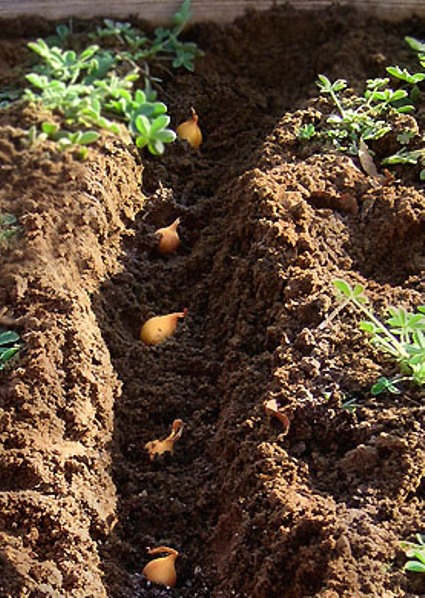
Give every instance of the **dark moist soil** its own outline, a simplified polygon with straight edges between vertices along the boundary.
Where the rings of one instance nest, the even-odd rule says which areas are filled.
[[[384,75],[385,64],[409,65],[413,58],[402,38],[407,34],[425,38],[425,23],[384,24],[344,10],[315,13],[278,9],[262,14],[251,13],[224,29],[210,24],[197,25],[187,34],[205,50],[194,74],[180,72],[164,82],[161,92],[176,127],[196,106],[205,140],[199,152],[178,141],[160,158],[141,155],[115,138],[105,136],[83,164],[46,143],[22,149],[22,130],[44,118],[32,109],[16,108],[0,114],[0,211],[17,214],[22,231],[2,247],[0,262],[2,326],[19,331],[25,343],[18,359],[0,375],[0,529],[2,597],[137,597],[141,596],[287,598],[392,597],[425,595],[424,575],[403,572],[405,557],[399,543],[424,530],[424,417],[420,390],[405,386],[400,395],[371,396],[370,388],[379,376],[396,374],[394,363],[374,351],[357,325],[357,315],[345,310],[327,326],[319,327],[335,306],[331,281],[336,277],[363,284],[380,315],[392,304],[412,309],[423,301],[425,197],[416,172],[404,168],[389,185],[375,184],[350,157],[325,153],[316,145],[302,146],[295,131],[314,115],[317,72],[348,79],[359,90],[364,79]],[[3,85],[17,79],[28,59],[25,41],[53,26],[3,22],[0,61]],[[150,585],[140,573],[150,559],[146,549],[162,544],[178,549],[176,589]],[[138,340],[140,326],[148,317],[182,310],[190,309],[174,337],[158,347],[146,347]],[[166,225],[179,216],[182,244],[176,255],[165,260],[156,253],[155,229]],[[144,443],[168,435],[174,418],[186,423],[174,452],[150,461]],[[263,409],[268,399],[275,399],[291,422],[289,432]],[[342,406],[354,398],[354,411]]]

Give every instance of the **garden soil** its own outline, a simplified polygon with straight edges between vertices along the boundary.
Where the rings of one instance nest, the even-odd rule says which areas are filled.
[[[314,121],[325,103],[317,101],[316,74],[345,78],[359,91],[366,78],[384,76],[386,64],[414,65],[403,36],[425,37],[425,22],[381,23],[344,9],[304,14],[285,8],[259,14],[252,12],[227,27],[200,23],[186,33],[205,51],[193,72],[164,73],[159,96],[168,104],[173,127],[189,117],[192,105],[198,113],[205,141],[198,152],[179,140],[156,158],[105,135],[83,163],[46,141],[24,148],[25,131],[45,118],[39,109],[18,106],[0,113],[0,211],[17,215],[21,231],[1,247],[0,325],[19,332],[24,342],[18,357],[0,375],[0,597],[172,597],[329,598],[425,596],[424,575],[403,572],[405,557],[399,543],[424,530],[424,412],[420,390],[405,384],[400,395],[370,395],[376,378],[398,372],[394,362],[374,350],[358,327],[359,316],[348,308],[329,318],[337,305],[331,280],[338,277],[364,286],[378,314],[384,316],[390,304],[412,309],[424,300],[425,195],[416,170],[406,167],[379,181],[365,174],[355,158],[325,151],[316,143],[300,143],[296,134],[300,126]],[[0,64],[2,87],[16,83],[31,59],[25,42],[53,30],[53,24],[19,21],[1,23]],[[146,549],[166,545],[178,550],[176,587],[172,590],[148,582],[141,573],[151,558]],[[149,348],[139,341],[140,325],[149,317],[183,310],[189,309],[172,339]],[[179,217],[182,244],[174,256],[158,256],[154,231]],[[184,430],[173,451],[150,460],[145,443],[168,436],[174,419],[184,420]],[[272,399],[288,418],[289,427],[264,409]],[[391,138],[375,146],[376,156],[386,155]]]

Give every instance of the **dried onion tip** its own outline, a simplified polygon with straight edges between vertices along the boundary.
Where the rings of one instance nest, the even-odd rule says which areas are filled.
[[[156,455],[161,455],[167,452],[173,454],[174,448],[174,444],[181,436],[183,432],[184,424],[181,419],[176,419],[173,423],[171,432],[168,437],[163,440],[154,440],[149,442],[145,444],[145,448],[148,452],[151,459],[154,459]]]
[[[155,345],[161,343],[174,334],[179,319],[185,317],[188,311],[186,307],[182,312],[173,313],[162,316],[156,316],[149,319],[142,326],[140,333],[140,339],[147,345]]]
[[[178,218],[173,222],[169,226],[161,228],[155,231],[155,234],[158,238],[158,252],[162,255],[167,255],[175,252],[180,244],[180,239],[178,234],[177,229],[180,223],[180,218]]]
[[[195,148],[199,148],[202,143],[202,134],[198,124],[198,115],[192,107],[192,118],[182,123],[177,127],[176,131],[179,138],[187,141],[191,146]]]
[[[160,546],[153,549],[148,549],[148,553],[152,555],[162,553],[168,553],[168,556],[157,558],[149,562],[143,569],[142,573],[149,581],[169,587],[175,587],[177,580],[177,576],[175,568],[175,561],[179,553],[174,549],[164,546]]]

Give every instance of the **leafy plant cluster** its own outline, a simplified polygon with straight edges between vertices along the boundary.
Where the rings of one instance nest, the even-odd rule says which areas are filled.
[[[409,560],[407,562],[404,567],[405,570],[415,572],[425,573],[425,535],[421,534],[416,534],[417,543],[413,542],[402,542],[401,546],[405,552]]]
[[[363,95],[348,93],[346,79],[339,79],[333,82],[322,74],[318,75],[317,85],[321,95],[330,99],[336,111],[327,117],[317,128],[313,123],[308,123],[299,129],[297,137],[301,140],[309,140],[316,137],[330,143],[336,150],[358,156],[360,140],[365,142],[382,138],[392,130],[391,117],[396,114],[412,113],[415,109],[415,104],[420,98],[420,85],[425,79],[425,44],[411,37],[405,37],[406,41],[417,54],[420,67],[417,72],[413,73],[398,66],[390,66],[386,69],[388,74],[399,82],[401,87],[392,90],[389,77],[367,80]],[[405,164],[422,164],[420,178],[425,181],[425,148],[412,149],[408,147],[412,140],[419,135],[414,128],[402,131],[397,137],[400,147],[399,151],[383,160],[384,165]]]
[[[165,104],[157,100],[157,94],[152,87],[154,80],[149,73],[148,62],[155,60],[169,60],[174,68],[183,67],[193,71],[193,61],[197,53],[197,45],[180,41],[179,36],[190,17],[190,0],[184,0],[182,7],[174,16],[172,29],[159,28],[155,30],[154,39],[150,40],[139,30],[129,24],[105,20],[105,27],[99,28],[91,36],[96,40],[112,38],[118,47],[109,49],[102,48],[97,44],[90,45],[80,52],[49,45],[43,38],[27,44],[43,61],[26,77],[32,88],[24,91],[23,100],[39,102],[54,114],[58,114],[63,124],[59,127],[55,122],[44,122],[40,131],[32,129],[29,133],[30,143],[48,138],[57,142],[60,149],[78,148],[81,158],[87,157],[87,146],[98,139],[100,128],[109,131],[126,139],[133,138],[138,148],[146,147],[154,155],[163,154],[165,144],[175,140],[176,135],[169,127],[170,120]],[[66,25],[57,30],[59,40],[65,42],[70,34]],[[143,74],[144,89],[136,89],[135,84]]]
[[[390,316],[382,323],[367,304],[368,300],[364,293],[364,287],[359,284],[352,287],[344,280],[336,279],[333,283],[343,301],[338,311],[350,304],[368,318],[360,323],[360,329],[368,333],[371,337],[370,342],[380,350],[394,358],[397,362],[400,370],[400,374],[391,379],[381,377],[371,389],[372,394],[376,395],[386,390],[396,394],[401,393],[397,385],[404,381],[410,381],[420,386],[425,385],[425,306],[419,306],[415,312],[410,312],[402,308],[389,308]]]
[[[414,108],[408,99],[407,91],[401,89],[394,91],[388,87],[389,78],[368,80],[366,84],[366,90],[362,96],[350,95],[341,95],[343,91],[347,89],[347,80],[339,79],[332,83],[325,75],[319,75],[317,84],[322,95],[328,95],[338,112],[331,115],[327,118],[320,134],[323,139],[329,140],[335,149],[357,155],[358,153],[360,139],[369,140],[381,138],[391,130],[391,126],[385,118],[391,110],[401,113],[411,112]],[[309,124],[302,128],[299,133],[300,139],[309,139],[318,133],[313,125]]]
[[[0,370],[3,370],[6,365],[16,354],[20,348],[20,336],[15,331],[8,330],[0,332]]]
[[[180,9],[173,17],[173,25],[171,29],[161,27],[155,28],[153,39],[151,39],[140,30],[129,23],[124,23],[104,18],[103,27],[98,27],[95,33],[90,34],[91,39],[110,39],[118,44],[119,56],[123,59],[132,61],[139,64],[152,62],[153,60],[169,62],[173,68],[183,67],[190,71],[194,71],[194,59],[200,54],[196,44],[181,41],[179,37],[191,17],[190,0],[185,0]]]

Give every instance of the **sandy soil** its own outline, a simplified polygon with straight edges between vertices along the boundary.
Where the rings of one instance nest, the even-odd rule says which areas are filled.
[[[350,157],[322,153],[314,144],[306,148],[296,139],[296,130],[312,113],[316,74],[348,78],[355,88],[368,77],[382,76],[385,65],[412,60],[402,36],[424,34],[423,23],[384,24],[343,11],[301,14],[283,8],[260,15],[251,13],[227,28],[199,24],[188,33],[206,51],[194,74],[180,73],[163,83],[162,98],[169,105],[174,127],[187,117],[191,105],[196,107],[206,142],[198,152],[177,141],[161,159],[138,153],[113,137],[103,137],[84,164],[56,151],[49,142],[24,150],[21,145],[22,130],[43,119],[34,109],[20,108],[0,113],[0,211],[16,214],[22,229],[0,252],[0,324],[19,331],[26,344],[13,366],[0,373],[0,597],[133,597],[141,596],[285,598],[424,597],[424,576],[403,573],[404,556],[399,544],[423,529],[424,417],[420,390],[405,386],[401,395],[372,396],[369,389],[379,375],[395,373],[394,364],[374,351],[358,328],[356,314],[346,311],[324,328],[318,328],[335,306],[331,282],[336,276],[364,284],[379,314],[392,304],[412,308],[423,302],[425,196],[416,174],[405,169],[388,185],[376,186]],[[27,58],[25,43],[34,32],[34,23],[3,24],[0,45],[0,68],[3,85],[17,79]],[[149,585],[140,573],[149,559],[146,548],[165,544],[179,550],[177,588],[169,590]],[[139,340],[140,325],[150,316],[178,311],[190,309],[174,337],[158,347],[145,347]],[[180,216],[182,245],[175,256],[165,259],[156,252],[155,229],[169,223]],[[176,417],[186,424],[173,454],[150,460],[144,444],[167,435]],[[264,402],[275,398],[290,421],[289,431],[264,412]],[[357,400],[354,413],[341,406],[349,399]]]

